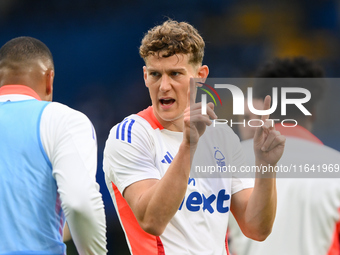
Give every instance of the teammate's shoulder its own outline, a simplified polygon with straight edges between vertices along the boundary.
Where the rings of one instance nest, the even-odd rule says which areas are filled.
[[[68,106],[64,104],[57,102],[51,102],[45,107],[47,108],[51,110],[51,111],[64,112],[77,111]]]
[[[287,147],[294,148],[300,148],[300,143],[305,152],[307,149],[309,153],[311,151],[318,153],[318,157],[326,157],[330,158],[334,157],[339,159],[340,155],[340,152],[337,150],[324,144],[321,144],[306,140],[295,138],[297,139],[291,138],[286,140]]]
[[[63,119],[69,119],[73,120],[77,119],[85,121],[89,121],[88,117],[83,113],[68,106],[64,104],[57,102],[52,102],[48,104],[45,109],[44,112],[45,115],[48,115],[54,118]]]

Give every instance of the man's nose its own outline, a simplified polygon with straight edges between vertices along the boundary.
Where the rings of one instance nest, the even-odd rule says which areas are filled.
[[[171,88],[170,79],[171,78],[166,75],[163,75],[161,79],[161,81],[160,88],[159,88],[161,92],[166,92],[170,90]]]

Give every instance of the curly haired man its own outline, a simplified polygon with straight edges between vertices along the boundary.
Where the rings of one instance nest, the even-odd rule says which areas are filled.
[[[228,178],[193,178],[190,174],[190,169],[200,160],[217,164],[214,156],[217,152],[234,165],[242,165],[244,160],[238,138],[229,127],[217,128],[209,127],[212,119],[217,119],[212,103],[207,104],[207,115],[201,115],[201,103],[195,103],[196,87],[192,78],[205,79],[210,71],[207,66],[202,64],[205,43],[195,28],[188,23],[169,20],[149,30],[141,42],[140,53],[145,62],[143,69],[145,84],[149,90],[152,106],[138,113],[129,116],[111,130],[104,153],[104,168],[106,180],[128,242],[131,254],[227,254],[228,250],[225,245],[225,241],[229,212],[232,211],[245,234],[256,240],[264,240],[270,232],[275,217],[276,201],[275,173],[268,173],[269,178],[256,180],[254,187],[252,179]],[[257,130],[255,149],[258,164],[267,165],[275,165],[283,151],[285,138],[268,126]],[[266,97],[265,104],[269,110],[270,97]]]

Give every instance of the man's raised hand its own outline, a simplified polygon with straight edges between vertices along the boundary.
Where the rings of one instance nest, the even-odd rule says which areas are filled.
[[[217,117],[214,111],[214,104],[210,102],[207,105],[207,115],[202,115],[201,110],[202,106],[201,102],[199,103],[195,103],[196,95],[197,85],[202,86],[197,84],[193,78],[190,78],[190,86],[188,87],[187,100],[187,106],[184,112],[184,139],[188,139],[186,141],[193,145],[197,144],[200,136],[203,135],[207,125],[211,125],[212,123],[210,119],[216,119]]]
[[[269,121],[269,115],[263,115],[261,118],[264,124],[260,127],[256,128],[254,139],[254,150],[256,158],[256,162],[261,164],[270,165],[275,165],[280,159],[283,153],[286,139],[283,135],[281,135],[279,131],[275,130],[273,121]],[[264,102],[264,110],[270,109],[271,97],[266,95]]]

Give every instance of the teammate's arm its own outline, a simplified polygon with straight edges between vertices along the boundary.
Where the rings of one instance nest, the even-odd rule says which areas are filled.
[[[201,104],[194,104],[195,94],[189,92],[196,89],[192,79],[188,92],[187,108],[184,113],[184,124],[183,139],[178,152],[165,174],[160,180],[150,179],[139,181],[132,184],[124,190],[123,195],[144,231],[154,235],[161,235],[167,225],[178,209],[185,195],[189,177],[191,163],[200,136],[204,133],[206,125],[211,125],[209,117],[216,118],[213,108],[213,104],[208,104],[207,111],[208,115],[204,116],[201,113]],[[192,106],[190,109],[190,102]]]
[[[255,240],[262,241],[270,234],[274,220],[275,219],[277,198],[276,193],[276,176],[275,172],[267,172],[266,174],[256,173],[255,185],[253,189],[245,189],[233,195],[231,203],[231,209],[242,231],[246,236]],[[269,115],[265,115],[261,117],[265,124],[256,130],[254,138],[254,142],[255,162],[258,167],[263,166],[276,166],[277,161],[282,157],[285,141],[285,137],[283,136],[271,126],[270,122],[265,120],[269,119]],[[264,108],[265,110],[270,108],[270,97],[267,96],[264,103]]]
[[[41,127],[42,142],[45,150],[52,164],[53,176],[56,180],[62,208],[65,214],[72,237],[79,254],[106,254],[106,223],[102,198],[95,178],[97,165],[97,146],[95,132],[91,123],[85,115],[79,112],[57,103],[52,103],[46,107],[42,116]]]

